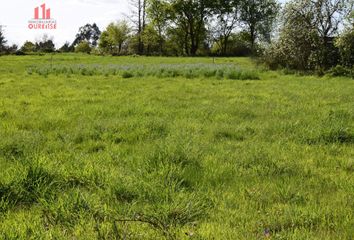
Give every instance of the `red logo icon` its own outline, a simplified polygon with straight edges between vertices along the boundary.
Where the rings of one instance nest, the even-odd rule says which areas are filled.
[[[46,9],[46,5],[44,4],[40,5],[40,6],[42,10],[42,18],[40,19],[51,19],[50,16],[50,8],[48,9]],[[34,19],[39,19],[39,7],[36,7],[34,10]]]
[[[32,30],[53,30],[57,29],[57,24],[55,19],[51,18],[51,10],[50,8],[46,8],[46,4],[44,3],[38,7],[35,7],[34,10],[34,18],[28,21],[28,28]]]

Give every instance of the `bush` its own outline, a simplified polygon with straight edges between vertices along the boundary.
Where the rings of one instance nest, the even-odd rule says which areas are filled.
[[[348,67],[352,67],[354,64],[354,28],[353,28],[349,30],[348,30],[341,35],[337,40],[335,44],[336,44],[336,47],[338,47],[340,53],[341,63],[343,65]]]
[[[328,31],[323,31],[323,25],[318,23],[317,18],[324,19],[327,21],[332,22],[335,15],[339,19],[343,19],[344,6],[332,6],[328,0],[324,1],[311,1],[293,0],[286,4],[283,13],[283,26],[281,27],[278,41],[272,47],[267,50],[263,56],[267,65],[272,69],[280,67],[303,71],[315,71],[318,73],[322,73],[339,63],[339,52],[334,43],[335,38],[331,36],[336,34],[337,30],[334,26],[330,25]],[[333,14],[329,15],[328,11],[321,11],[326,5]],[[332,35],[328,33],[332,31]]]
[[[135,76],[131,73],[127,71],[126,71],[122,73],[122,78],[131,78]]]
[[[15,52],[15,55],[22,56],[22,55],[26,55],[26,53],[20,50],[19,50]]]
[[[354,77],[354,69],[352,69],[339,65],[338,65],[334,67],[329,70],[328,72],[330,75],[335,77],[336,76],[343,76]]]
[[[26,53],[30,53],[35,52],[36,48],[35,50],[36,45],[33,43],[29,41],[26,41],[21,48],[20,51]]]
[[[261,56],[260,61],[266,65],[271,69],[274,70],[284,66],[284,57],[278,46],[278,44],[273,44],[268,47],[268,48],[264,50],[263,54]]]
[[[44,35],[42,40],[41,41],[36,43],[35,46],[35,51],[37,52],[50,53],[55,51],[55,46],[52,39],[48,39],[46,35]]]
[[[85,53],[89,54],[91,52],[91,48],[88,42],[84,41],[80,42],[75,48],[75,52],[80,53]]]

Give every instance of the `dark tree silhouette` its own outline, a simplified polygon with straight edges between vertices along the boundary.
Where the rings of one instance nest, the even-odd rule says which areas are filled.
[[[40,52],[44,52],[48,53],[56,51],[55,50],[55,46],[52,39],[48,38],[48,36],[46,35],[44,35],[41,40],[36,42],[35,47],[36,51]]]
[[[84,41],[88,42],[91,46],[96,47],[98,43],[99,37],[100,39],[101,32],[96,23],[91,24],[87,24],[79,28],[79,32],[77,34],[75,39],[72,44],[72,46],[75,46],[81,42]]]
[[[1,24],[0,27],[0,53],[4,52],[6,49],[6,44],[7,40],[6,42],[3,32]]]

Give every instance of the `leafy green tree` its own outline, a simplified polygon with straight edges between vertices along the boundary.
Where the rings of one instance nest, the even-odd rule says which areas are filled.
[[[165,49],[165,53],[168,55],[176,56],[187,55],[188,52],[190,47],[189,48],[188,34],[184,30],[179,27],[168,27],[166,33],[166,40],[164,45]]]
[[[0,24],[0,53],[1,53],[5,52],[6,48],[6,44],[7,40],[6,42],[5,37],[3,33],[2,27]]]
[[[101,32],[96,23],[92,23],[94,24],[87,24],[79,28],[79,32],[76,35],[76,37],[72,44],[74,46],[75,46],[81,42],[84,41],[88,42],[90,45],[94,47],[97,46],[99,38],[100,38]]]
[[[339,62],[339,54],[338,49],[334,46],[335,38],[338,36],[339,30],[343,25],[345,17],[347,16],[350,8],[349,0],[319,0],[315,1],[301,0],[294,0],[286,4],[284,15],[282,30],[279,49],[292,49],[292,54],[288,54],[288,62],[291,67],[301,70],[317,70],[322,71],[330,68]]]
[[[170,18],[175,26],[175,30],[169,32],[179,35],[179,38],[183,41],[184,45],[185,54],[195,56],[198,50],[202,44],[205,38],[206,34],[206,27],[205,27],[207,18],[211,15],[214,1],[208,0],[170,0],[171,7]]]
[[[25,53],[28,53],[35,52],[36,48],[36,45],[33,43],[29,41],[26,41],[23,45],[20,50],[21,51]]]
[[[349,13],[346,19],[348,23],[345,30],[336,41],[336,47],[338,47],[340,53],[341,59],[341,64],[347,67],[349,67],[353,68],[354,66],[354,10],[351,10],[351,11],[350,15]],[[352,6],[350,9],[352,9],[353,5]]]
[[[222,53],[223,56],[248,56],[252,54],[252,51],[249,39],[249,34],[250,33],[242,31],[244,32],[235,33],[231,33],[227,40],[228,41],[226,49],[221,49],[219,48],[223,48],[223,43],[221,43],[215,42],[211,50],[212,54],[218,54]]]
[[[343,27],[344,21],[352,9],[352,3],[349,2],[352,0],[319,0],[315,1],[311,1],[309,7],[313,13],[313,17],[308,25],[316,30],[319,37],[318,47],[317,52],[317,63],[318,67],[323,69],[327,69],[337,64],[340,57],[339,56],[338,49],[336,49],[334,43],[335,37],[337,37],[339,33],[339,30]]]
[[[265,53],[265,62],[273,68],[282,67],[304,71],[315,69],[319,62],[318,57],[318,51],[320,44],[320,37],[314,23],[315,15],[312,3],[306,0],[294,0],[287,3],[282,13],[282,24],[278,41],[269,48]]]
[[[148,55],[156,55],[157,53],[161,54],[161,51],[160,38],[159,34],[155,29],[152,24],[148,24],[145,28],[143,33],[142,36],[142,40],[144,44],[145,48],[145,54]]]
[[[159,47],[159,54],[162,55],[163,53],[163,45],[164,45],[167,26],[169,22],[168,20],[169,6],[170,6],[166,1],[160,0],[149,0],[148,3],[147,15],[151,23],[150,23],[149,27],[151,28],[151,27],[155,29],[155,30],[158,35],[158,39],[157,39]]]
[[[104,52],[112,54],[122,54],[122,52],[124,45],[127,41],[130,35],[131,30],[127,22],[125,21],[120,21],[116,23],[111,23],[107,26],[106,30],[102,33],[99,44],[100,49]]]
[[[15,54],[18,50],[18,45],[14,44],[12,45],[7,48],[7,50],[9,54]]]
[[[341,58],[341,64],[347,67],[353,68],[354,64],[354,28],[352,27],[348,29],[337,39],[336,44],[336,45],[339,49],[340,54]]]
[[[89,42],[85,41],[81,41],[75,48],[75,52],[80,53],[85,53],[89,54],[91,51],[92,50]]]
[[[216,46],[214,46],[214,52],[217,48],[217,53],[221,55],[227,55],[228,46],[230,42],[229,39],[233,32],[239,22],[240,12],[240,6],[241,0],[217,0],[215,4],[213,9],[213,13],[214,17],[212,22],[213,26],[212,25],[211,33],[215,42]]]
[[[280,9],[279,3],[275,0],[242,0],[240,6],[240,20],[243,24],[248,32],[249,32],[252,49],[254,49],[256,40],[261,37],[269,42],[275,20]]]
[[[320,0],[316,1],[298,0],[294,0],[286,4],[283,14],[282,26],[278,43],[272,49],[273,52],[267,52],[267,56],[273,56],[280,65],[291,68],[301,70],[325,70],[337,64],[339,59],[339,54],[334,45],[334,39],[338,34],[341,25],[344,21],[344,19],[348,12],[347,0]],[[273,63],[275,62],[270,59]]]
[[[100,37],[99,42],[99,47],[100,51],[104,52],[105,53],[112,53],[113,49],[112,50],[113,46],[109,38],[109,35],[107,31],[103,31]]]

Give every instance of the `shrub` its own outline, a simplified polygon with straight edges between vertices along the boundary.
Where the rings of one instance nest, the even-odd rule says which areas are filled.
[[[283,67],[303,71],[312,71],[316,70],[319,74],[338,64],[339,58],[339,52],[335,45],[334,36],[338,30],[335,25],[329,24],[328,29],[324,32],[323,25],[316,19],[326,19],[323,21],[332,23],[334,16],[338,17],[339,21],[343,19],[346,8],[344,5],[332,5],[327,1],[310,1],[294,0],[286,4],[283,13],[283,25],[280,30],[279,38],[277,42],[267,50],[263,56],[267,65],[271,68]],[[329,7],[329,11],[322,11],[324,7]]]
[[[282,53],[280,49],[279,48],[278,43],[276,43],[271,45],[266,49],[265,49],[260,59],[260,61],[270,68],[272,70],[278,69],[279,68],[284,67],[284,56],[282,56]]]
[[[351,67],[354,65],[354,28],[353,28],[349,30],[348,30],[341,35],[337,40],[336,43],[335,43],[339,50],[341,59],[341,62],[344,66]]]
[[[216,76],[218,79],[222,79],[224,76],[224,71],[221,69],[220,69],[216,72]]]
[[[203,73],[204,77],[208,78],[213,77],[214,77],[217,71],[218,70],[213,69],[215,70],[205,70]]]
[[[330,75],[335,77],[336,76],[343,76],[354,77],[354,70],[352,69],[350,69],[340,65],[338,65],[334,67],[329,70],[328,72]]]
[[[122,73],[122,78],[131,78],[135,76],[130,72],[126,71]]]
[[[91,52],[91,48],[88,42],[84,41],[80,42],[77,46],[76,45],[75,52],[80,53],[85,53],[89,54]]]
[[[35,44],[29,41],[26,41],[21,48],[20,51],[26,53],[34,52],[35,50],[35,46],[36,48]]]

